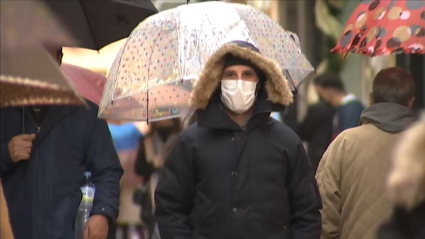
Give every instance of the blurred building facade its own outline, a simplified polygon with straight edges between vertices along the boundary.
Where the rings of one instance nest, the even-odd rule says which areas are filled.
[[[397,56],[397,66],[401,67],[408,70],[412,75],[416,83],[416,96],[414,105],[417,110],[425,108],[425,81],[424,83],[425,75],[425,55],[413,54],[409,55],[401,54]]]

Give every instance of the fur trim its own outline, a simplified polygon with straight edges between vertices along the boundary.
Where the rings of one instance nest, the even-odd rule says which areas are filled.
[[[268,96],[268,100],[274,103],[286,106],[293,102],[293,95],[288,85],[286,77],[284,76],[281,68],[277,62],[247,48],[239,46],[232,43],[224,45],[208,59],[196,83],[189,102],[191,107],[199,109],[206,109],[211,97],[219,85],[223,72],[225,56],[229,53],[237,57],[248,60],[257,67],[265,74],[266,78],[265,88]]]
[[[403,205],[408,208],[412,208],[418,204],[425,201],[425,121],[423,120],[417,123],[411,128],[405,132],[398,146],[396,147],[394,157],[393,167],[388,180],[388,188],[392,199],[395,204]]]

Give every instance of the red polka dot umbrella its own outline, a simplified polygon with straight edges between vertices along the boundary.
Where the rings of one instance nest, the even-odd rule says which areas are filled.
[[[371,56],[384,55],[395,53],[413,53],[424,54],[425,50],[425,0],[363,0],[350,17],[336,46],[331,52],[335,52],[348,54],[349,52],[358,53]]]

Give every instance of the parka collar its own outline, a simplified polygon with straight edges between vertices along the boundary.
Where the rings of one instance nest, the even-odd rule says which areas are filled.
[[[288,83],[278,63],[260,54],[257,48],[255,50],[251,44],[244,42],[233,42],[224,45],[208,59],[192,92],[190,102],[190,106],[196,109],[198,117],[198,126],[219,129],[243,130],[240,126],[235,123],[225,112],[222,108],[220,99],[219,90],[220,82],[224,68],[224,62],[227,55],[231,54],[235,56],[249,61],[261,71],[265,78],[264,80],[260,80],[260,87],[254,107],[254,112],[246,127],[251,128],[257,126],[262,122],[267,122],[270,117],[270,112],[284,111],[286,106],[293,102],[293,95],[288,85]]]
[[[283,106],[287,106],[293,102],[293,95],[290,89],[286,78],[283,73],[281,68],[277,62],[262,55],[250,44],[245,42],[233,42],[224,45],[213,54],[206,63],[200,75],[192,92],[190,100],[190,106],[197,109],[205,109],[208,105],[213,95],[216,91],[219,85],[224,69],[224,62],[227,55],[231,54],[235,56],[249,61],[261,70],[265,77],[265,82],[264,86],[268,101],[275,104],[279,104]]]

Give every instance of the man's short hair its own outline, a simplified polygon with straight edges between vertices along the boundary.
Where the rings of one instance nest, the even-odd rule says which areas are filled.
[[[415,84],[414,80],[410,74],[403,69],[399,67],[392,67],[381,70],[375,77],[373,83],[373,103],[390,102],[400,104],[406,106],[408,105],[410,100],[415,97]]]
[[[334,89],[341,92],[345,92],[345,89],[344,84],[341,79],[337,74],[331,73],[326,73],[316,77],[314,84],[323,88],[329,88]]]

